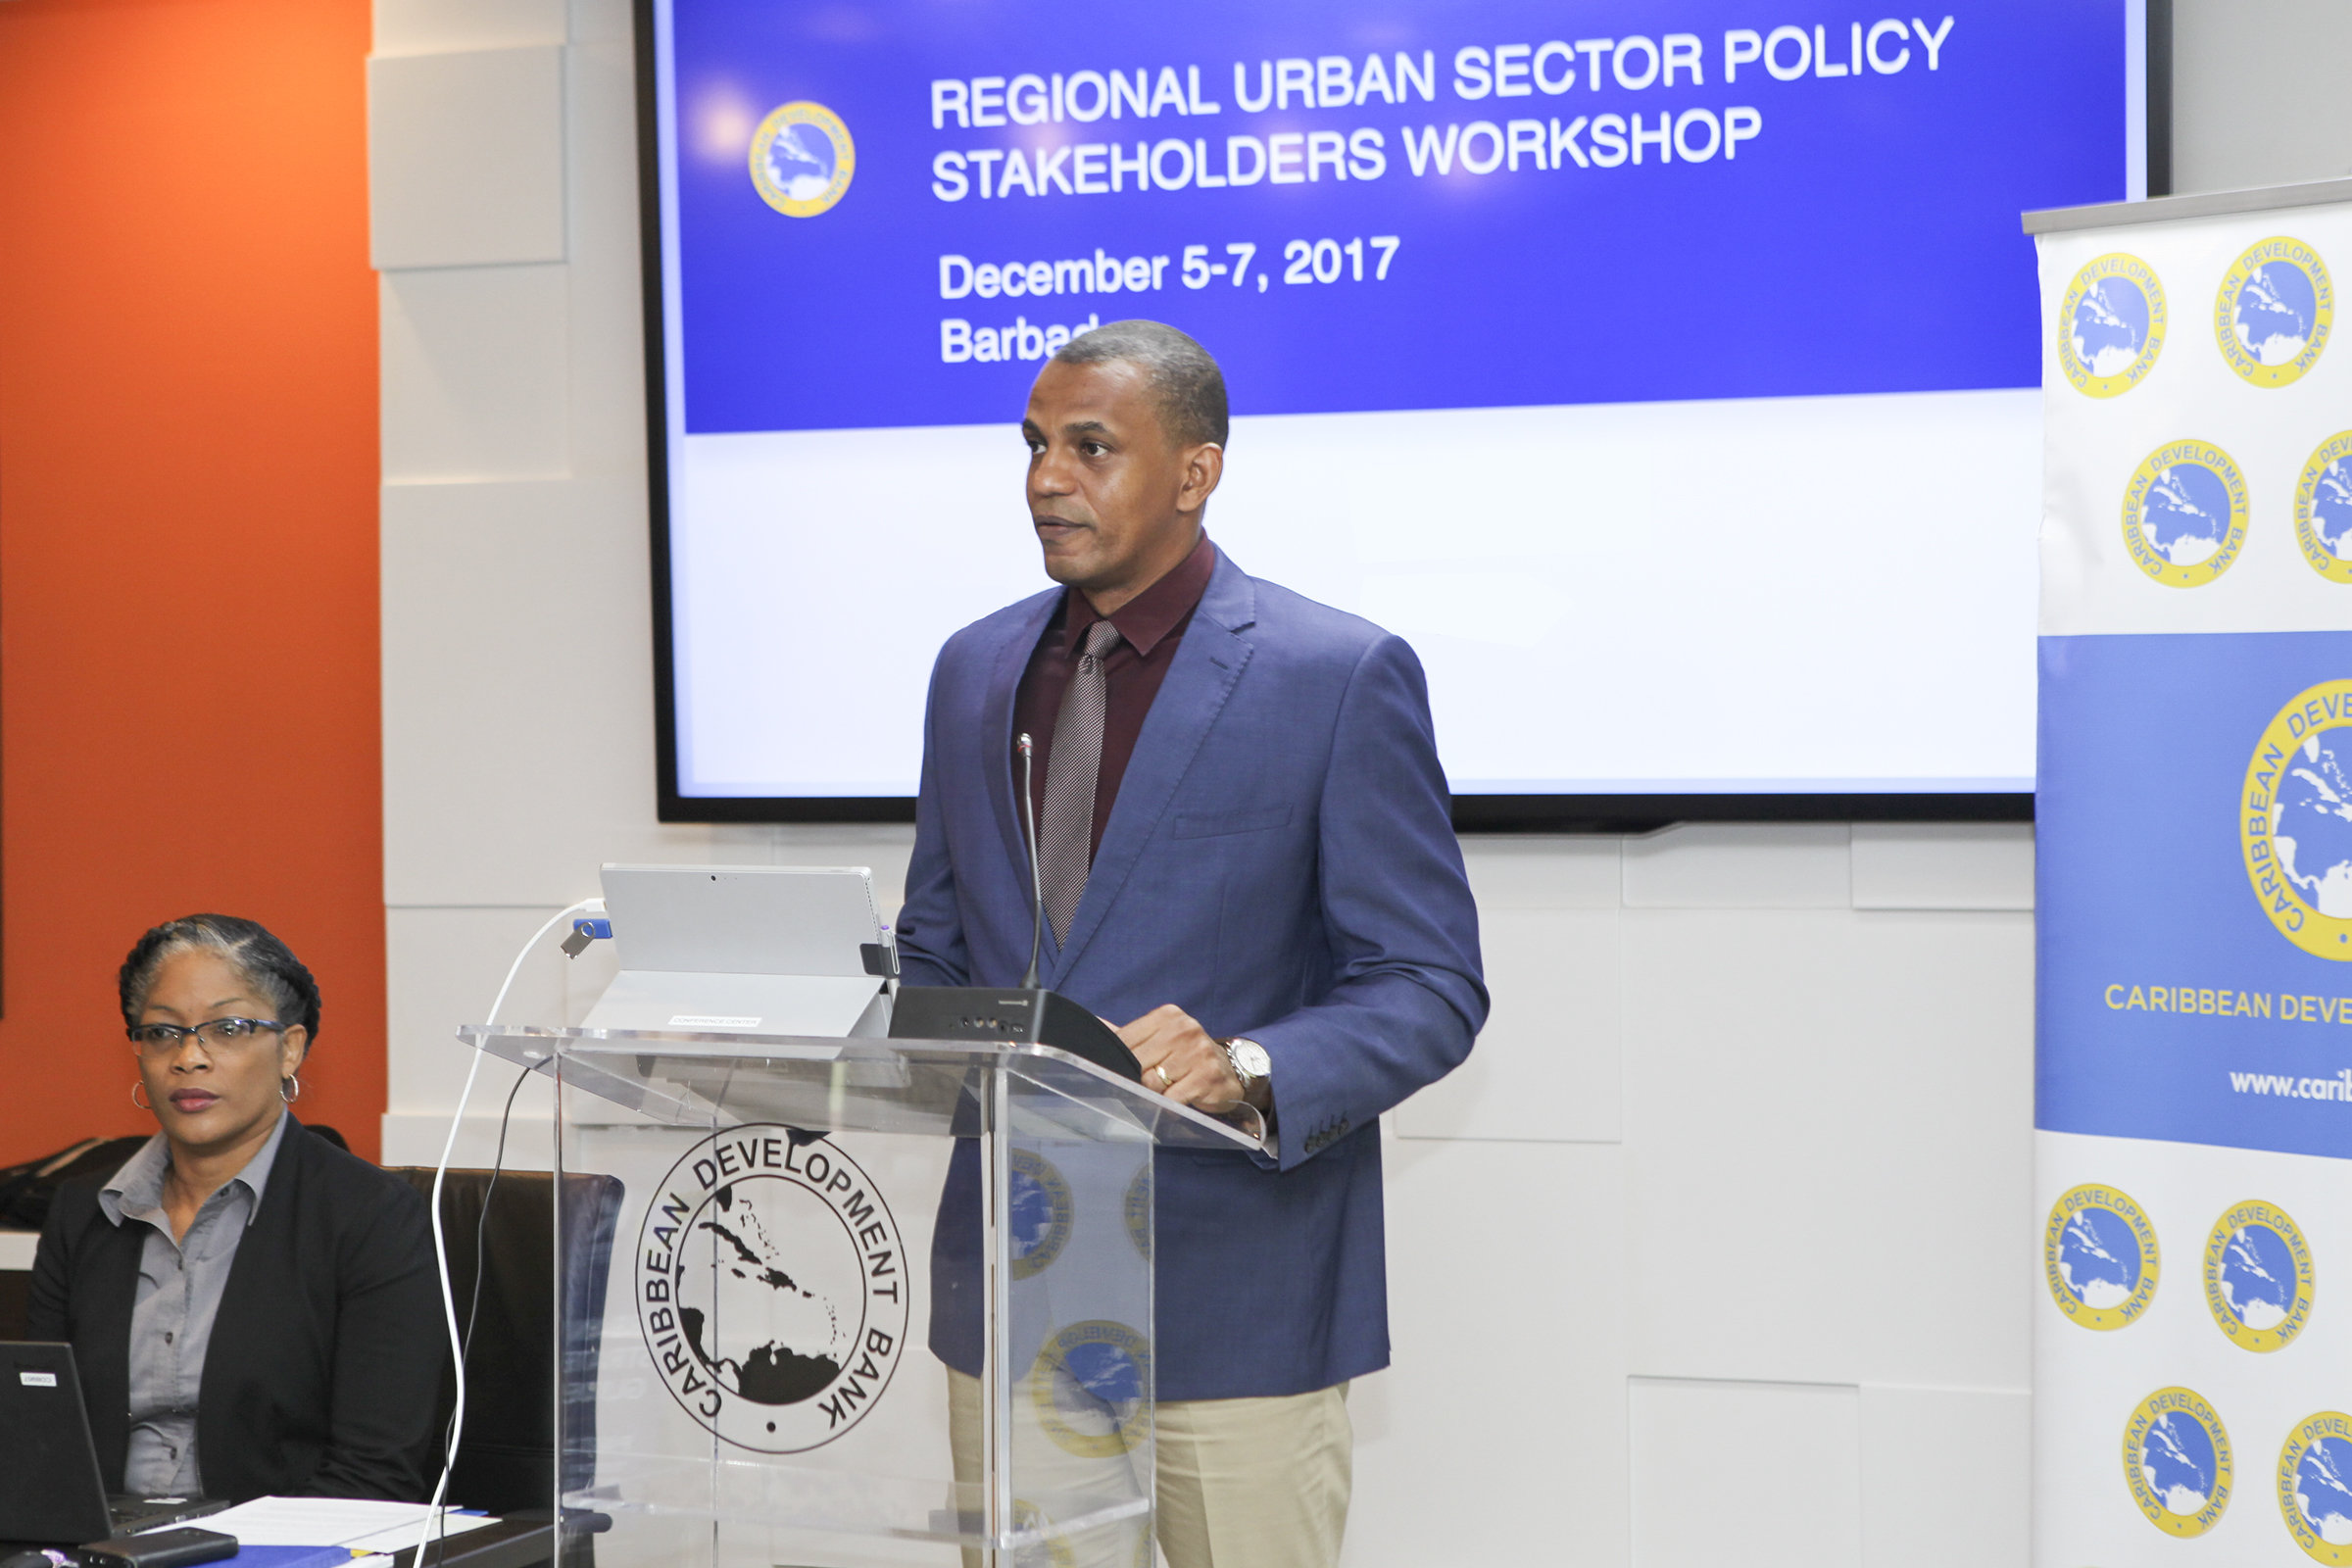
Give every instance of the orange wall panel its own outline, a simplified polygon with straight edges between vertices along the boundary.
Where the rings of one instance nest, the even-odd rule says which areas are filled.
[[[128,1098],[134,1070],[115,1004],[116,971],[130,943],[155,921],[205,908],[257,918],[281,935],[320,980],[323,1022],[299,1113],[336,1126],[372,1157],[386,1095],[378,651],[376,293],[368,263],[364,61],[370,41],[368,0],[7,0],[0,4],[0,1164],[90,1135],[153,1130]]]

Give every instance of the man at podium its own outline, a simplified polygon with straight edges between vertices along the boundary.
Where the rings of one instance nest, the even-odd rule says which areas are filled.
[[[1202,514],[1221,478],[1229,416],[1222,371],[1198,342],[1161,323],[1123,320],[1074,338],[1039,373],[1026,410],[1027,504],[1052,588],[958,631],[940,652],[929,691],[917,833],[896,943],[907,984],[1013,986],[1027,967],[1034,929],[1028,844],[1023,841],[1020,736],[1034,746],[1033,832],[1044,914],[1042,981],[1117,1025],[1152,1089],[1215,1114],[1254,1104],[1272,1127],[1278,1157],[1162,1150],[1155,1198],[1158,1534],[1173,1568],[1306,1568],[1337,1563],[1349,1495],[1348,1382],[1389,1362],[1378,1115],[1464,1060],[1488,1010],[1476,926],[1419,663],[1402,639],[1246,572],[1206,538]],[[977,1411],[967,1337],[936,1313],[932,1334],[961,1414]],[[977,1444],[976,1417],[956,1421],[959,1448]]]

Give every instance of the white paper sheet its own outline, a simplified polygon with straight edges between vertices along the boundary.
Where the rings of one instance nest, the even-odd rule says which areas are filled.
[[[264,1496],[193,1522],[202,1528],[235,1536],[242,1545],[349,1545],[365,1549],[413,1546],[430,1510],[425,1504],[367,1499]],[[485,1516],[446,1511],[446,1534],[454,1535],[494,1522]]]

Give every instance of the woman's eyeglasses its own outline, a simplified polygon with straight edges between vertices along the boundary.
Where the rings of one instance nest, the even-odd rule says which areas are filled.
[[[237,1016],[209,1020],[193,1027],[163,1023],[140,1024],[126,1029],[127,1036],[142,1055],[161,1056],[176,1054],[188,1038],[194,1037],[208,1050],[214,1051],[245,1045],[266,1031],[283,1032],[285,1024]]]

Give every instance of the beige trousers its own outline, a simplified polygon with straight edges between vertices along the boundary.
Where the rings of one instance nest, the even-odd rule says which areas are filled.
[[[1346,1407],[1347,1384],[1323,1390],[1290,1396],[1163,1402],[1156,1409],[1156,1517],[1158,1544],[1170,1568],[1337,1568],[1351,1491],[1352,1432]],[[979,1381],[949,1368],[951,1434],[957,1480],[974,1484],[981,1478],[982,1419]],[[967,1568],[977,1568],[977,1553],[966,1551]]]

